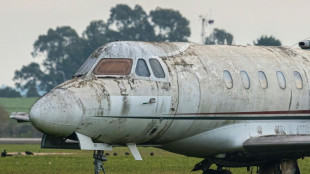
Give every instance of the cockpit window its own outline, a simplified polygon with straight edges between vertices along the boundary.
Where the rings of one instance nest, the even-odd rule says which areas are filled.
[[[143,59],[138,59],[138,60],[137,64],[136,69],[135,71],[138,76],[147,77],[151,76],[150,75],[150,73],[147,65],[145,60]]]
[[[77,77],[77,76],[81,76],[89,72],[90,70],[93,66],[96,61],[96,59],[91,57],[92,56],[90,56],[79,69],[74,76]]]
[[[100,47],[94,51],[83,64],[75,74],[74,76],[76,77],[84,75],[90,71],[90,70],[93,66],[97,60],[97,59],[102,52],[104,48],[105,47]]]
[[[163,69],[159,61],[155,59],[150,59],[149,61],[153,72],[155,77],[160,78],[165,78],[165,74]]]
[[[132,59],[124,58],[112,58],[114,59],[108,58],[104,58],[100,60],[100,61],[92,72],[96,75],[129,75],[131,71],[132,63],[133,62]]]

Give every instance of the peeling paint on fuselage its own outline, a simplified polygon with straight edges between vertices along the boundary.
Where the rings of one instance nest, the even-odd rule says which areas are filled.
[[[275,135],[280,134],[296,134],[296,126],[288,127],[286,123],[279,121],[277,127],[267,121],[251,120],[204,120],[200,119],[182,120],[177,118],[187,116],[198,117],[216,117],[221,115],[207,113],[232,113],[226,116],[234,117],[241,116],[233,113],[248,112],[284,111],[297,110],[310,110],[309,64],[310,52],[304,50],[280,47],[230,46],[211,46],[189,43],[159,43],[137,42],[115,42],[106,45],[96,51],[96,60],[93,65],[87,64],[89,71],[81,77],[77,77],[60,85],[55,89],[64,89],[74,93],[83,105],[83,117],[76,131],[92,138],[97,142],[102,142],[112,144],[141,143],[146,144],[150,143],[163,145],[168,149],[178,153],[191,154],[192,147],[185,151],[181,147],[185,144],[188,148],[191,141],[195,145],[196,151],[201,150],[205,153],[195,154],[191,156],[208,155],[217,152],[222,148],[224,153],[233,149],[241,148],[242,144],[231,144],[231,148],[226,148],[230,142],[225,142],[218,133],[215,143],[224,143],[225,145],[211,143],[207,144],[203,141],[213,139],[208,137],[204,140],[196,137],[215,136],[214,130],[240,124],[254,124],[253,131],[232,129],[231,136],[240,137],[240,141],[251,136]],[[97,77],[91,73],[95,66],[103,58],[130,58],[134,60],[133,70],[130,76],[113,78]],[[166,79],[158,79],[153,76],[146,78],[141,78],[135,75],[135,64],[138,58],[148,59],[155,57],[161,61],[166,73]],[[223,80],[223,70],[230,71],[233,81],[233,87],[228,90]],[[268,82],[268,89],[262,89],[258,77],[258,71],[262,71],[266,74]],[[296,89],[293,72],[298,71],[303,79],[303,89]],[[285,90],[279,87],[276,71],[281,71],[285,75],[286,83]],[[250,88],[244,88],[240,76],[242,70],[248,73],[250,81]],[[187,96],[179,97],[187,94],[194,96],[196,111],[189,103]],[[309,120],[305,120],[303,124],[310,126]],[[151,98],[155,99],[156,103],[148,103]],[[290,124],[299,125],[300,121],[294,121]],[[256,114],[248,114],[247,117],[260,116]],[[189,80],[185,84],[180,83],[185,79]],[[186,90],[180,86],[187,85]],[[194,83],[190,81],[196,79]]]

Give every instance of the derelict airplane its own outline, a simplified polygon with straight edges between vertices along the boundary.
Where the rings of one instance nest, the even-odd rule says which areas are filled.
[[[66,148],[88,150],[94,150],[95,168],[95,173],[99,173],[104,159],[103,150],[111,150],[113,146],[128,146],[136,160],[142,160],[136,145],[153,146],[176,153],[194,157],[204,158],[203,162],[197,164],[193,170],[202,170],[204,174],[225,174],[230,172],[221,167],[242,167],[259,166],[259,174],[296,174],[300,173],[297,160],[310,155],[310,51],[306,50],[309,46],[309,41],[300,42],[301,49],[280,47],[235,46],[219,45],[205,45],[190,43],[167,43],[121,41],[107,44],[97,49],[85,62],[72,79],[61,84],[39,99],[32,107],[29,116],[14,112],[11,117],[20,121],[30,121],[34,127],[44,134],[41,143],[42,148]],[[219,168],[215,170],[208,169],[212,164],[216,164]]]

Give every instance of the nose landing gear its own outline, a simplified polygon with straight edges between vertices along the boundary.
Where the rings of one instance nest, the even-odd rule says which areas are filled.
[[[107,161],[107,157],[104,155],[104,151],[100,150],[95,150],[93,154],[94,161],[93,165],[94,163],[95,171],[94,169],[95,174],[99,174],[101,170],[102,170],[104,174],[105,174],[105,172],[103,164],[104,161]]]

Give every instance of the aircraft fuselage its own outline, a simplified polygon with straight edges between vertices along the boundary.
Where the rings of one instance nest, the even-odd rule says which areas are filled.
[[[67,137],[76,132],[89,137],[94,141],[114,145],[126,145],[127,143],[159,145],[164,149],[189,156],[202,157],[225,158],[227,154],[232,154],[238,152],[245,152],[244,145],[245,141],[254,137],[275,136],[310,135],[310,91],[310,51],[280,47],[230,46],[211,46],[187,43],[112,42],[96,50],[79,70],[74,78],[58,86],[35,103],[30,112],[30,120],[36,128],[46,134],[61,137]],[[123,66],[124,72],[118,72],[115,68],[108,71],[105,66]],[[115,65],[112,59],[118,59]]]

